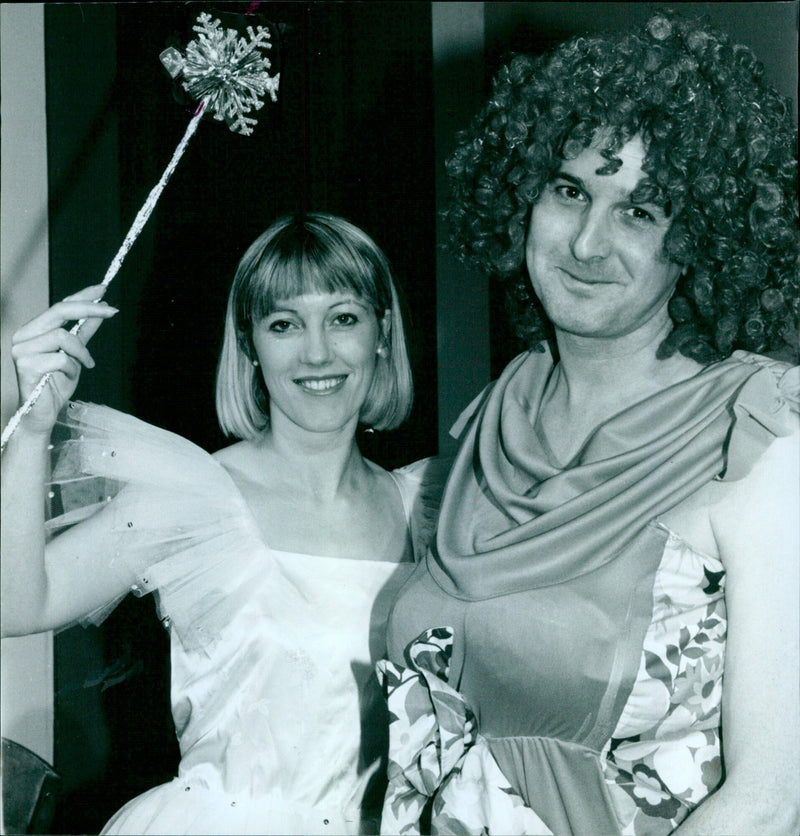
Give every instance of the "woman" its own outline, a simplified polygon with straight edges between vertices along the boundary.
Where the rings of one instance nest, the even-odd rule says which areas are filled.
[[[449,213],[456,247],[467,260],[506,278],[535,347],[514,359],[459,422],[462,444],[445,489],[435,541],[394,604],[387,641],[390,661],[380,663],[391,711],[390,780],[382,826],[385,833],[414,833],[430,796],[432,833],[639,834],[796,833],[800,824],[799,570],[798,370],[756,351],[796,358],[798,294],[795,132],[790,109],[766,82],[752,52],[701,24],[658,13],[641,30],[574,39],[539,59],[519,56],[500,72],[491,98],[448,162],[454,197]]]
[[[411,408],[412,386],[397,296],[385,256],[363,232],[336,216],[311,214],[278,220],[256,240],[241,260],[231,289],[217,381],[217,411],[222,429],[241,440],[211,456],[184,439],[102,406],[70,403],[59,421],[69,432],[50,480],[47,473],[51,431],[76,386],[81,367],[94,365],[84,343],[115,310],[97,299],[98,287],[88,288],[49,309],[15,334],[13,351],[23,398],[43,373],[52,372],[51,383],[12,438],[4,456],[3,632],[14,635],[61,628],[80,620],[99,621],[126,592],[158,592],[159,613],[171,636],[173,714],[182,754],[178,778],[129,802],[106,826],[107,833],[354,833],[377,830],[361,800],[371,783],[380,781],[387,725],[372,665],[384,652],[388,600],[409,573],[428,533],[435,490],[410,471],[389,473],[361,457],[354,435],[359,421],[382,430],[398,426]],[[45,483],[61,511],[45,524],[41,508]],[[80,340],[62,329],[65,322],[87,317]]]

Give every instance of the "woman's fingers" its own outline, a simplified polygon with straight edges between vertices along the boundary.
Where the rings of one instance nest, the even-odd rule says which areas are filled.
[[[61,379],[68,389],[73,390],[82,367],[94,368],[95,362],[85,345],[105,320],[115,315],[118,311],[103,301],[98,301],[106,290],[101,284],[85,288],[56,304],[21,327],[12,337],[11,353],[16,367],[20,391],[25,397],[44,375],[62,373],[66,379]],[[69,332],[69,323],[82,321],[81,330],[76,334]]]
[[[115,315],[118,311],[104,302],[97,303],[76,301],[64,301],[56,304],[21,327],[12,337],[12,344],[26,341],[49,331],[63,327],[65,324],[83,319],[97,319],[101,321]]]
[[[15,364],[20,397],[25,401],[34,391],[43,377],[48,376],[49,385],[37,393],[38,397],[24,417],[28,425],[49,432],[59,411],[75,390],[82,367],[93,368],[96,364],[85,345],[105,320],[115,315],[118,311],[100,299],[106,291],[104,286],[96,285],[85,288],[55,304],[20,328],[12,337],[11,353]],[[77,334],[71,333],[69,325],[80,320],[81,327]]]
[[[50,428],[64,401],[68,399],[75,390],[82,367],[92,368],[96,364],[80,338],[64,329],[57,329],[11,346],[11,350],[16,370],[20,398],[25,401],[45,375],[51,375],[48,397],[40,397],[31,414],[36,413],[30,420],[43,423],[44,428]]]
[[[62,352],[37,355],[35,366],[31,364],[24,368],[20,368],[21,375],[27,372],[32,383],[38,383],[39,379],[47,374],[63,373],[71,381],[76,381],[80,373],[81,365],[76,359]],[[19,365],[24,367],[26,362]]]
[[[99,284],[84,288],[79,291],[64,298],[64,301],[98,301],[102,299],[107,289],[106,285]]]
[[[85,318],[80,329],[77,336],[83,344],[87,343],[100,327],[104,321],[117,313],[117,309],[109,308],[110,312],[108,316],[93,316]]]
[[[95,363],[90,353],[80,338],[63,328],[59,328],[35,336],[23,341],[12,344],[12,356],[18,367],[24,366],[28,369],[39,358],[58,352],[69,356],[79,363],[89,368],[94,367]]]

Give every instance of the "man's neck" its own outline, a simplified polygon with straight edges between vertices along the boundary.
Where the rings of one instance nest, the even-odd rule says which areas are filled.
[[[658,347],[669,332],[671,322],[647,335],[639,333],[629,339],[605,340],[591,340],[563,334],[558,334],[559,359],[545,393],[540,420],[551,447],[562,461],[569,460],[599,425],[628,407],[640,402],[664,389],[696,374],[702,368],[696,362],[679,354],[663,360],[656,357]]]
[[[666,359],[658,359],[657,350],[673,327],[671,321],[665,316],[659,321],[628,335],[612,338],[589,338],[561,332],[556,333],[559,356],[557,386],[566,388],[575,407],[582,410],[598,402],[618,403],[622,406],[638,399],[642,395],[659,391],[699,371],[699,364],[678,354]]]

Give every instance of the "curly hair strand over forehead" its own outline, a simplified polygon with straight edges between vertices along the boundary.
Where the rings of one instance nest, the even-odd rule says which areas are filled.
[[[656,14],[638,30],[573,38],[543,57],[515,56],[496,76],[491,97],[468,130],[458,134],[457,146],[447,164],[452,199],[445,213],[451,229],[451,246],[463,260],[500,278],[506,285],[520,335],[532,343],[546,337],[548,324],[524,274],[524,247],[530,208],[565,158],[573,158],[597,140],[607,164],[597,172],[610,175],[619,167],[616,153],[632,137],[641,133],[647,150],[643,168],[647,176],[635,195],[638,200],[658,202],[673,219],[664,244],[667,257],[685,267],[669,309],[675,327],[659,351],[662,357],[678,351],[705,364],[726,357],[734,350],[775,351],[798,356],[798,256],[796,131],[790,105],[763,77],[763,67],[748,47],[735,43],[703,20],[686,20],[671,12]]]

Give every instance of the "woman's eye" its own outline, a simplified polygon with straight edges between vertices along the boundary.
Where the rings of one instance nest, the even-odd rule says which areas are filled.
[[[336,325],[341,326],[348,326],[356,324],[358,320],[357,316],[351,313],[340,313],[335,316],[334,321]]]
[[[280,319],[278,320],[274,320],[270,322],[268,327],[271,332],[278,333],[284,333],[293,327],[293,323],[287,320]]]

